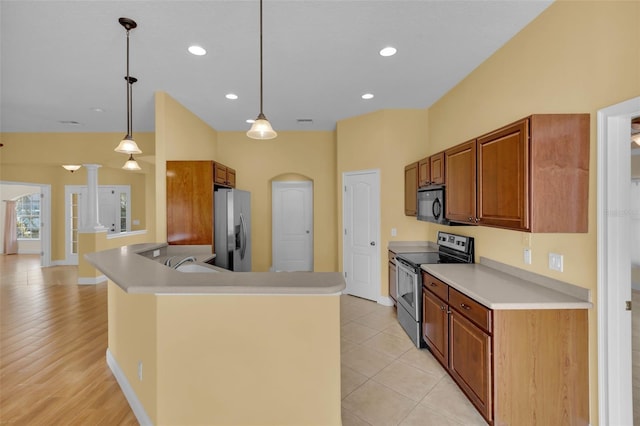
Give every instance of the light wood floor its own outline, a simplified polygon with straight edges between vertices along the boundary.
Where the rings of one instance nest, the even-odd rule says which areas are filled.
[[[138,424],[124,396],[106,364],[105,353],[107,346],[107,285],[77,286],[77,267],[63,267],[40,268],[38,255],[0,255],[0,424],[33,425],[134,425]]]

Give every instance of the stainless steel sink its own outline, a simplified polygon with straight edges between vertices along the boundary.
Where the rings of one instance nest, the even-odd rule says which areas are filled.
[[[193,263],[186,263],[174,268],[178,271],[183,272],[201,272],[199,273],[206,272],[210,272],[215,273],[220,272],[215,269],[205,266]]]

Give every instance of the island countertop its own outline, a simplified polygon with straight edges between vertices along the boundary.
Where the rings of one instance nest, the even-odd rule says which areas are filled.
[[[569,284],[550,279],[540,278],[545,285],[495,269],[479,262],[478,264],[435,264],[421,265],[422,269],[457,290],[489,308],[496,310],[543,309],[588,309],[593,306],[589,299],[588,290]]]
[[[221,272],[182,272],[166,266],[162,262],[143,255],[143,253],[165,250],[169,247],[166,243],[148,243],[133,245],[86,254],[86,260],[127,293],[140,294],[251,294],[324,295],[340,293],[345,287],[345,282],[341,273],[337,272],[236,272],[226,271],[216,268]]]

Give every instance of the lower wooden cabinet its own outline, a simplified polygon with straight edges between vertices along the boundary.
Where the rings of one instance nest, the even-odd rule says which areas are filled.
[[[450,340],[449,363],[449,371],[451,375],[485,419],[491,419],[492,376],[491,371],[491,336],[455,310],[451,310],[449,317],[449,336]]]
[[[587,309],[547,309],[491,310],[427,273],[423,272],[423,336],[435,358],[440,362],[483,417],[492,425],[589,425],[588,338]]]

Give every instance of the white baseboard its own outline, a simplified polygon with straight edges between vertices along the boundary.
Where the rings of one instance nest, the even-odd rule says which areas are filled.
[[[377,303],[382,305],[385,306],[394,306],[394,302],[392,298],[387,296],[379,296],[377,300]]]
[[[107,277],[104,275],[100,275],[100,276],[93,278],[83,277],[79,277],[78,280],[78,284],[81,285],[94,285],[102,283],[107,281]]]
[[[142,404],[137,397],[134,390],[129,383],[124,373],[119,366],[116,360],[107,347],[106,354],[106,360],[108,365],[126,398],[137,420],[142,426],[153,425],[151,420],[148,416]]]

